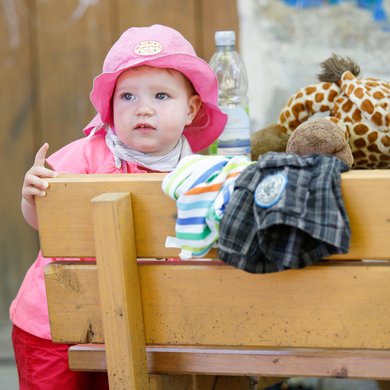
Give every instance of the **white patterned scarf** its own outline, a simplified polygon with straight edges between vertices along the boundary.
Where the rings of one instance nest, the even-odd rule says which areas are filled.
[[[107,145],[114,157],[116,167],[119,168],[122,166],[122,161],[131,162],[136,163],[150,169],[165,172],[172,171],[177,165],[180,160],[186,156],[193,154],[187,139],[182,135],[178,143],[172,151],[165,155],[159,156],[153,156],[130,148],[120,140],[110,127],[108,128],[106,134],[105,140]],[[124,167],[126,170],[126,165]]]

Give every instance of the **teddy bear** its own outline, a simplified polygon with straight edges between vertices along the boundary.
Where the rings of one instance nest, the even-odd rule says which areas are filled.
[[[278,123],[266,128],[273,127],[272,144],[269,142],[267,132],[259,131],[252,135],[252,158],[256,160],[256,155],[264,153],[268,147],[270,152],[276,147],[280,149],[287,146],[286,138],[281,133],[291,135],[301,125],[311,119],[315,119],[319,115],[330,114],[324,119],[335,124],[343,131],[352,152],[353,158],[353,168],[364,169],[390,169],[390,83],[376,78],[358,78],[360,71],[359,65],[349,58],[344,58],[334,54],[329,58],[321,63],[322,71],[318,76],[320,82],[302,88],[292,95],[281,111]]]
[[[298,126],[290,136],[287,143],[286,148],[286,153],[294,153],[299,155],[314,154],[325,154],[332,155],[340,159],[350,168],[352,167],[354,160],[351,148],[346,138],[343,130],[332,121],[325,118],[319,118],[317,119],[309,120]],[[323,137],[325,133],[327,137]]]
[[[270,151],[279,152],[285,152],[289,136],[285,130],[280,124],[272,123],[264,128],[251,134],[251,160],[256,161],[260,155],[262,155]]]
[[[256,137],[257,132],[252,135],[252,160],[257,160],[259,156],[271,151],[293,153],[300,155],[313,154],[324,154],[333,155],[339,158],[351,169],[354,160],[351,149],[344,132],[336,123],[326,118],[315,118],[307,121],[301,124],[294,130],[290,136],[284,133],[280,125],[274,124],[270,125],[263,129],[260,137]]]

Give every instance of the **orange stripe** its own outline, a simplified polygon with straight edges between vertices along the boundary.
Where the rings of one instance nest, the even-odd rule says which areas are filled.
[[[220,184],[216,184],[204,187],[196,187],[185,193],[189,195],[195,194],[199,194],[209,192],[214,192],[219,191],[219,190],[222,186],[223,183],[218,183]]]
[[[237,176],[242,172],[236,172],[238,171],[234,172],[233,172],[227,175],[227,178],[229,178]]]
[[[196,187],[186,192],[185,194],[189,195],[193,195],[198,194],[210,192],[215,192],[219,191],[223,184],[224,183],[218,183],[209,186],[201,187]],[[232,172],[227,175],[226,179],[234,177],[239,175],[242,172]]]

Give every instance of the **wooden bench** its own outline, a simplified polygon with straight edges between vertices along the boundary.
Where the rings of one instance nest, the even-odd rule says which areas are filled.
[[[54,341],[79,344],[69,349],[69,363],[72,370],[108,371],[111,389],[145,389],[157,383],[149,374],[180,374],[332,377],[390,379],[390,187],[390,170],[377,171],[350,171],[342,175],[342,190],[352,229],[350,253],[321,261],[318,265],[266,275],[253,275],[216,261],[172,261],[152,260],[177,256],[179,250],[165,247],[166,236],[174,236],[176,205],[161,189],[163,174],[115,175],[67,175],[51,180],[46,198],[37,199],[40,241],[44,257],[96,257],[96,261],[62,261],[49,264],[45,273],[52,337]],[[217,256],[214,249],[210,257]]]

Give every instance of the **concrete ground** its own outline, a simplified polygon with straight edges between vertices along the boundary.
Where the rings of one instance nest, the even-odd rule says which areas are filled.
[[[303,390],[307,389],[314,390],[380,390],[376,381],[363,380],[341,379],[317,378],[295,378],[289,380],[289,383],[295,384],[297,388]]]
[[[17,371],[15,363],[11,340],[11,326],[9,322],[0,322],[0,390],[19,390],[18,382]]]

